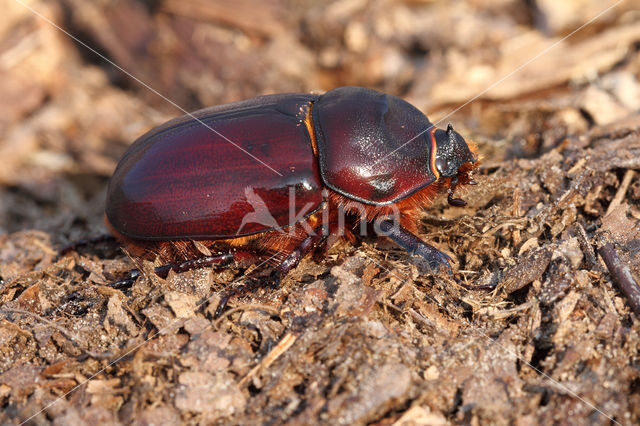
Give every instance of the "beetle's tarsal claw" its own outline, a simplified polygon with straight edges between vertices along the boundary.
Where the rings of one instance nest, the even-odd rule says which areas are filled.
[[[116,289],[121,290],[129,288],[134,284],[141,274],[138,269],[134,269],[129,271],[127,277],[121,280],[110,283],[108,286]]]
[[[463,207],[467,205],[466,201],[460,198],[453,198],[452,195],[454,194],[450,193],[448,197],[448,204],[449,204],[456,207]]]
[[[416,265],[422,274],[431,274],[436,273],[442,270],[446,271],[449,275],[453,273],[451,265],[452,260],[448,255],[425,243],[419,247],[410,259],[412,263]]]

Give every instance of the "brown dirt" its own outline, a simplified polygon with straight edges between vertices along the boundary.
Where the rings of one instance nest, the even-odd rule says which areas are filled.
[[[469,205],[453,209],[441,198],[426,210],[420,225],[421,236],[451,255],[467,286],[498,285],[494,290],[467,290],[445,276],[422,273],[405,253],[387,241],[371,239],[335,245],[324,262],[305,259],[276,290],[266,289],[231,301],[230,308],[220,320],[212,317],[224,288],[240,283],[251,270],[194,271],[159,279],[145,263],[144,274],[130,289],[118,290],[107,285],[135,265],[117,246],[99,243],[59,258],[58,250],[67,243],[101,235],[106,182],[127,145],[147,129],[182,112],[13,0],[7,1],[0,27],[0,376],[0,423],[151,423],[512,424],[637,424],[640,420],[640,300],[634,295],[640,276],[640,2],[624,1],[560,43],[554,44],[606,8],[602,1],[374,1],[294,2],[285,0],[217,2],[199,0],[139,2],[31,1],[27,4],[186,110],[276,92],[323,90],[352,83],[399,95],[476,142],[483,157],[477,185],[461,193]]]

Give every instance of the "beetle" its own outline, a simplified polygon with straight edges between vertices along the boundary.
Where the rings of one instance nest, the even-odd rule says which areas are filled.
[[[442,267],[450,271],[449,257],[416,236],[418,213],[438,194],[447,191],[449,204],[462,207],[466,202],[453,196],[457,185],[475,184],[472,175],[478,160],[475,146],[466,142],[450,125],[444,130],[436,128],[421,111],[400,98],[362,87],[340,87],[320,95],[297,93],[269,95],[201,110],[170,121],[145,133],[133,143],[118,164],[108,186],[105,220],[110,231],[134,256],[151,259],[158,257],[169,265],[157,269],[157,274],[166,275],[170,268],[179,271],[210,265],[223,266],[235,262],[249,264],[264,256],[276,253],[279,261],[270,278],[277,281],[309,253],[318,253],[327,248],[327,238],[343,231],[346,238],[353,239],[356,224],[374,223],[377,233],[388,237],[411,254],[424,260],[434,271]],[[341,213],[346,214],[346,229],[341,229]]]

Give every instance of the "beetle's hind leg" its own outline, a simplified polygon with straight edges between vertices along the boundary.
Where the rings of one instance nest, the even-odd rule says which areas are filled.
[[[113,243],[117,241],[112,235],[108,234],[104,234],[93,238],[77,241],[69,244],[61,248],[58,252],[59,257],[63,256],[73,251],[76,251],[80,248],[82,248],[103,243]]]
[[[443,266],[449,274],[454,275],[450,263],[452,260],[449,256],[430,245],[425,242],[400,225],[390,220],[384,220],[379,223],[380,235],[385,236],[407,251],[410,255],[419,257],[419,259],[426,262],[431,271],[437,271]]]
[[[208,267],[224,267],[229,265],[234,262],[241,262],[249,259],[253,259],[257,257],[254,253],[246,251],[235,251],[216,255],[206,256],[175,263],[171,263],[156,267],[154,271],[156,275],[162,278],[166,278],[171,270],[177,273],[187,272],[186,271]],[[112,287],[120,289],[130,287],[137,280],[141,273],[137,268],[129,271],[127,277],[121,280],[108,284]]]

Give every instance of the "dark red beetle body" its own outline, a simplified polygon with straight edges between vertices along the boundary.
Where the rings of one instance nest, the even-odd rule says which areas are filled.
[[[129,238],[143,240],[224,239],[250,235],[269,230],[266,226],[255,222],[247,223],[238,233],[243,217],[254,210],[249,198],[255,193],[264,203],[281,228],[287,226],[289,218],[289,187],[295,188],[296,212],[310,202],[315,210],[322,204],[322,186],[309,135],[297,117],[301,108],[315,98],[308,95],[274,95],[203,110],[194,114],[200,121],[187,116],[169,122],[148,132],[133,144],[120,162],[110,183],[106,213],[109,221],[118,232]],[[269,167],[256,159],[262,159]]]
[[[470,175],[478,159],[461,136],[450,127],[445,131],[436,129],[419,110],[399,98],[359,87],[343,87],[320,96],[304,94],[271,95],[203,110],[169,122],[145,134],[133,144],[120,162],[109,185],[106,212],[107,223],[117,237],[127,243],[136,255],[160,256],[166,261],[184,260],[198,256],[199,252],[189,245],[191,240],[200,240],[215,251],[246,250],[257,255],[279,252],[283,254],[282,272],[286,272],[323,240],[308,231],[324,225],[336,229],[338,205],[350,212],[353,203],[361,203],[357,210],[366,222],[394,211],[400,212],[400,227],[393,230],[386,224],[387,235],[410,252],[427,259],[431,265],[448,264],[447,257],[409,233],[416,229],[415,216],[435,194],[448,189],[450,204],[461,205],[464,201],[452,198],[456,185],[474,183]]]

